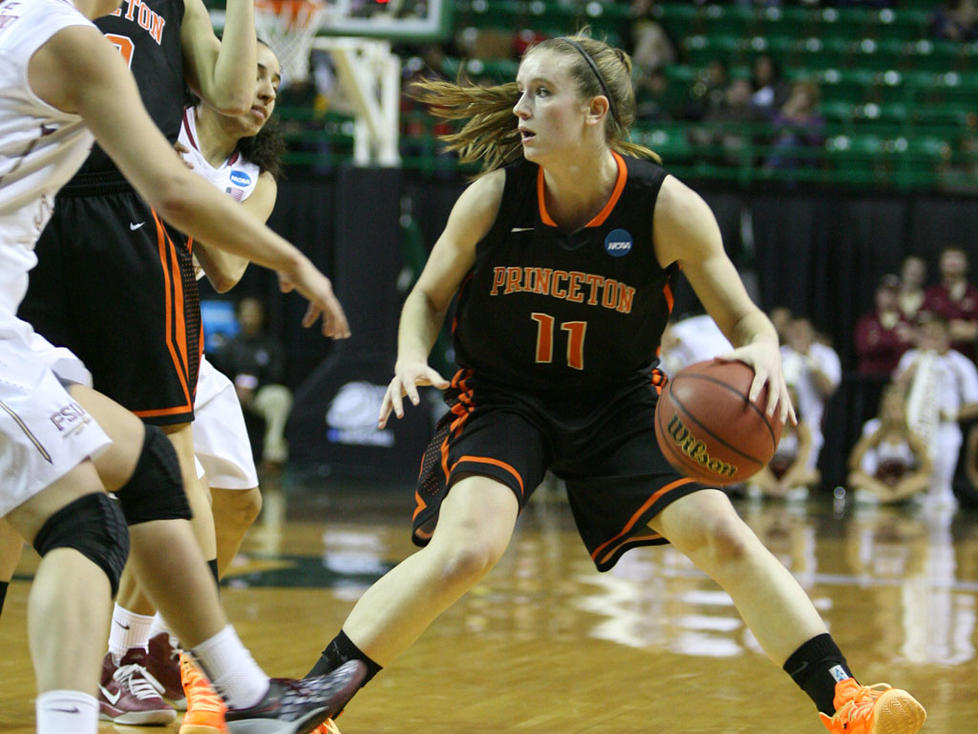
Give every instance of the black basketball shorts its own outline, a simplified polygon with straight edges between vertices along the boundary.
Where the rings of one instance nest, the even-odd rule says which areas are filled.
[[[55,345],[69,347],[92,372],[94,387],[151,424],[166,425],[192,421],[200,350],[200,320],[199,297],[186,237],[166,225],[128,184],[115,183],[79,193],[63,191],[57,198],[54,215],[37,244],[38,265],[30,274],[30,287],[18,314]]]
[[[665,459],[655,440],[653,417],[658,393],[655,384],[645,379],[606,394],[553,399],[482,384],[469,370],[458,371],[445,395],[450,409],[439,422],[423,458],[416,493],[417,503],[413,523],[413,541],[425,546],[434,531],[440,506],[451,486],[461,473],[490,476],[512,489],[523,509],[548,469],[565,481],[575,524],[599,571],[610,570],[625,551],[637,546],[663,544],[669,541],[648,527],[648,522],[673,501],[707,487],[678,473]]]

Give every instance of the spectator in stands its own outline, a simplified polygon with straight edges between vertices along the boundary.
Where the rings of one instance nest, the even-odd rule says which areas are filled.
[[[941,189],[948,192],[973,194],[978,186],[978,114],[969,111],[965,116],[964,123],[959,129],[959,135],[956,136],[946,160],[942,160],[938,169]]]
[[[733,79],[727,87],[723,105],[709,112],[704,119],[712,124],[699,128],[693,138],[697,144],[720,148],[715,157],[719,162],[737,166],[746,164],[752,166],[756,159],[754,145],[757,136],[752,127],[765,120],[764,114],[751,101],[750,83],[743,79]]]
[[[820,472],[810,464],[810,456],[812,449],[812,427],[798,407],[798,392],[790,383],[788,389],[796,409],[797,425],[793,425],[789,422],[783,425],[780,441],[770,462],[756,474],[748,480],[748,496],[754,497],[761,496],[786,499],[794,501],[806,499],[810,490],[816,487],[821,480]]]
[[[806,154],[803,148],[820,149],[824,141],[825,120],[819,111],[820,93],[817,83],[811,80],[800,80],[792,84],[789,97],[772,118],[772,125],[774,132],[771,152],[766,162],[766,166],[771,168],[788,169],[817,166],[819,158],[817,153]]]
[[[978,340],[978,289],[968,281],[969,264],[968,257],[962,247],[951,246],[943,249],[940,255],[939,265],[941,280],[939,284],[932,286],[925,291],[923,310],[937,314],[949,323],[952,347],[974,361],[976,357],[976,340]]]
[[[214,356],[215,366],[231,378],[243,409],[262,418],[266,424],[262,444],[262,466],[267,471],[279,471],[288,458],[288,448],[284,435],[285,426],[292,407],[293,400],[291,390],[283,384],[285,380],[284,348],[278,340],[266,331],[266,313],[264,304],[259,298],[247,297],[240,300],[236,309],[241,331],[226,342]]]
[[[900,275],[900,291],[898,297],[898,302],[900,310],[906,320],[912,324],[916,321],[918,313],[923,306],[925,295],[924,287],[927,269],[926,263],[922,257],[915,255],[910,255],[905,258],[901,266]]]
[[[858,359],[857,370],[860,374],[888,379],[896,368],[902,355],[910,348],[913,335],[913,326],[903,315],[899,306],[900,278],[892,273],[882,277],[875,291],[875,307],[873,311],[863,314],[857,322],[854,335],[856,351]]]
[[[636,108],[636,119],[646,122],[658,122],[671,121],[675,119],[675,113],[672,105],[669,78],[660,70],[656,70],[638,77],[635,82]]]
[[[864,424],[861,436],[849,456],[848,486],[855,491],[856,500],[886,503],[899,502],[927,490],[931,481],[933,466],[927,445],[907,424],[906,399],[900,388],[891,383],[884,391],[880,402],[878,415]]]
[[[932,483],[926,499],[928,505],[937,508],[953,508],[958,505],[951,486],[962,441],[962,433],[958,423],[961,418],[978,414],[978,369],[972,361],[952,348],[950,325],[939,315],[922,311],[917,340],[917,347],[906,352],[901,359],[895,374],[896,383],[907,393],[907,419],[910,426],[928,446],[933,464]]]
[[[763,111],[766,115],[771,116],[782,107],[788,98],[789,90],[782,78],[780,67],[775,59],[770,54],[761,54],[754,58],[751,68],[751,100],[755,107]]]
[[[933,14],[930,27],[932,35],[938,39],[956,41],[970,41],[978,39],[978,4],[973,0],[948,0],[937,7]]]
[[[668,324],[661,340],[661,368],[669,377],[673,377],[682,369],[697,362],[709,360],[732,350],[732,346],[709,314],[701,313],[682,318]]]
[[[674,61],[676,57],[676,49],[665,30],[652,13],[654,3],[650,0],[632,0],[625,37],[630,37],[633,68],[640,74],[660,69]]]
[[[781,349],[785,381],[796,389],[798,396],[795,406],[811,425],[812,447],[808,461],[809,468],[815,469],[824,440],[822,432],[822,421],[826,404],[840,384],[842,374],[840,358],[833,348],[816,339],[816,332],[810,320],[801,316],[791,320],[786,329],[785,342]]]
[[[786,333],[787,327],[793,318],[793,314],[789,308],[782,306],[778,306],[770,309],[769,318],[774,326],[779,338],[779,342],[783,345],[786,341]]]
[[[689,99],[684,114],[685,118],[692,121],[700,121],[722,109],[727,103],[729,80],[727,65],[721,60],[713,59],[697,77],[689,91]]]

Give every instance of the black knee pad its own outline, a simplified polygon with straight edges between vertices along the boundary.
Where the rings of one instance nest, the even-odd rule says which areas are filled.
[[[116,491],[126,521],[130,526],[150,521],[174,519],[190,519],[192,515],[183,485],[177,456],[174,448],[163,432],[156,426],[146,425],[143,447],[135,469],[128,482]]]
[[[56,548],[73,548],[100,567],[110,579],[113,599],[118,591],[119,580],[129,552],[129,532],[119,503],[103,493],[97,492],[79,498],[55,513],[47,520],[34,539],[34,547],[41,556]]]

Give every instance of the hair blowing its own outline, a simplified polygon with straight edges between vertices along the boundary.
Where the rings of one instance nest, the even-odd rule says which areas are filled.
[[[491,171],[522,157],[522,148],[517,119],[512,110],[521,95],[515,82],[482,87],[461,78],[457,83],[435,80],[421,80],[412,85],[409,95],[428,106],[434,116],[448,120],[466,120],[460,130],[438,136],[449,150],[458,151],[462,163],[481,161],[483,172]],[[601,41],[580,33],[570,37],[587,52],[602,77],[616,115],[606,114],[605,133],[609,146],[619,153],[661,162],[660,156],[651,149],[629,141],[629,130],[635,119],[636,106],[631,77],[632,64],[628,54]],[[577,86],[578,94],[585,99],[604,95],[601,82],[587,61],[566,38],[560,37],[545,40],[527,49],[522,58],[541,50],[553,50],[566,58],[566,68]]]

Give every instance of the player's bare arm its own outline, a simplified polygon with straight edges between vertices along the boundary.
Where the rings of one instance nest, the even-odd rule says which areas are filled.
[[[243,276],[249,263],[247,259],[218,248],[210,247],[205,243],[198,241],[194,243],[194,254],[212,286],[220,293],[225,293],[237,284]],[[274,207],[277,194],[277,183],[272,175],[266,171],[261,173],[253,193],[240,204],[251,212],[261,221],[266,223]]]
[[[263,225],[255,216],[188,169],[150,118],[142,105],[134,80],[115,48],[94,27],[74,26],[59,31],[31,59],[28,78],[35,93],[46,102],[63,111],[79,114],[101,145],[140,194],[167,221],[192,236],[274,270],[311,302],[303,323],[307,326],[322,313],[324,335],[342,339],[350,334],[346,318],[327,278],[296,248]]]
[[[403,417],[403,397],[407,396],[413,405],[418,405],[420,401],[417,386],[430,384],[444,390],[449,382],[427,364],[428,356],[438,334],[451,301],[460,284],[475,262],[476,245],[489,231],[497,215],[505,182],[505,171],[498,170],[479,178],[462,193],[452,210],[445,228],[436,243],[418,281],[405,301],[400,320],[398,338],[398,353],[394,376],[389,385],[380,410],[378,425],[384,428],[392,410],[398,418]]]
[[[223,114],[232,115],[247,113],[253,103],[254,87],[254,70],[256,66],[256,37],[253,0],[227,0],[225,24],[221,41],[216,37],[209,14],[202,0],[185,0],[185,8],[181,26],[181,42],[184,58],[184,76],[189,87],[206,102]]]
[[[751,301],[735,268],[725,253],[718,225],[709,207],[698,194],[670,175],[664,181],[654,210],[653,229],[657,256],[662,267],[678,262],[704,307],[736,349],[722,358],[743,361],[754,369],[755,377],[750,390],[750,400],[756,399],[766,383],[770,383],[766,413],[771,416],[779,406],[781,420],[796,420],[782,372],[778,339],[774,327],[760,309]]]

